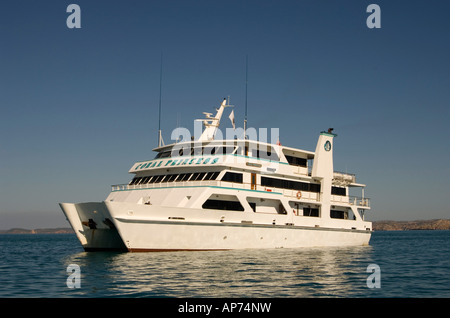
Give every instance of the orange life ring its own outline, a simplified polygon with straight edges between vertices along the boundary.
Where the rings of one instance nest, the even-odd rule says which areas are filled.
[[[297,199],[299,199],[303,196],[302,195],[301,191],[298,191],[296,195]]]

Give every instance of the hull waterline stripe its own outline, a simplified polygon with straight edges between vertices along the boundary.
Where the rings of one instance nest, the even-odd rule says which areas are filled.
[[[346,229],[340,228],[317,227],[288,225],[260,224],[240,223],[222,222],[218,223],[198,222],[175,221],[153,220],[133,219],[123,218],[117,217],[116,220],[120,222],[127,223],[138,223],[153,224],[170,225],[174,225],[207,226],[214,226],[237,227],[257,228],[280,229],[305,230],[348,232],[357,233],[371,234],[373,232],[369,230]]]

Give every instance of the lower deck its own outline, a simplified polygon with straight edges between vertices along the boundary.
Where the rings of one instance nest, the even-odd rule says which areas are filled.
[[[113,190],[105,201],[114,202],[135,203],[139,205],[173,207],[210,211],[217,210],[235,213],[249,215],[257,219],[269,219],[273,216],[279,216],[285,219],[291,219],[288,223],[318,222],[323,219],[327,220],[346,221],[345,228],[354,228],[363,229],[370,228],[369,222],[364,222],[364,212],[368,207],[364,206],[360,199],[354,197],[333,195],[330,207],[324,208],[320,200],[320,193],[316,192],[294,190],[268,187],[264,186],[218,180],[210,180],[206,181],[192,181],[177,183],[161,183],[155,184],[151,187],[138,185],[125,185],[113,186]]]

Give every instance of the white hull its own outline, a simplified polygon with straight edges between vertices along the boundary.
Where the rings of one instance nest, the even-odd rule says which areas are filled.
[[[140,223],[122,222],[121,233],[127,238],[126,243],[128,250],[132,252],[147,251],[212,250],[249,249],[314,247],[323,246],[345,246],[368,245],[370,238],[370,233],[353,230],[345,230],[327,229],[307,227],[258,225],[234,224],[220,223],[216,224],[200,223],[148,221]]]
[[[313,220],[309,217],[286,215],[257,215],[251,212],[240,212],[222,211],[150,206],[122,203],[105,202],[119,232],[126,246],[129,251],[207,250],[250,249],[311,247],[318,246],[339,246],[368,245],[371,232],[367,230],[361,230],[324,227],[319,225],[319,219]]]
[[[148,251],[215,250],[281,248],[287,248],[329,246],[347,246],[368,245],[371,235],[371,230],[332,227],[332,223],[343,226],[352,221],[337,220],[331,220],[327,227],[323,220],[309,217],[286,215],[256,215],[252,213],[227,211],[225,218],[223,211],[205,210],[143,205],[126,203],[100,202],[99,203],[61,204],[62,208],[86,251],[101,250],[127,250],[131,252]],[[85,220],[93,220],[96,224],[97,229],[91,229],[80,221],[80,217]],[[104,219],[109,219],[113,221],[114,227],[105,225]]]
[[[96,251],[111,250],[121,251],[126,250],[126,248],[116,229],[114,228],[113,223],[104,220],[110,219],[110,216],[103,202],[92,202],[79,204],[69,203],[61,203],[60,206],[82,245],[86,251]],[[92,220],[96,225],[94,230],[89,227],[89,221],[86,225],[87,220]]]

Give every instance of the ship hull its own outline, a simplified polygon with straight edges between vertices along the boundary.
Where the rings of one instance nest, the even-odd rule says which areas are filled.
[[[60,203],[61,208],[71,226],[85,251],[128,251],[112,221],[104,202],[90,202],[88,203],[81,203],[77,204],[73,203]]]
[[[149,206],[134,204],[105,202],[122,240],[129,252],[216,250],[281,248],[315,247],[322,246],[351,246],[368,245],[371,235],[371,230],[335,228],[312,224],[309,217],[308,224],[301,225],[300,218],[291,223],[294,219],[288,215],[266,215],[265,220],[257,217],[251,213],[224,211],[202,210],[168,207]]]
[[[229,224],[213,225],[205,223],[175,223],[149,222],[143,223],[123,222],[122,229],[125,238],[125,243],[129,252],[174,251],[194,251],[244,249],[291,248],[329,246],[347,246],[368,245],[370,238],[370,234],[365,232],[347,231],[331,229],[323,229],[294,227],[272,226],[243,225]]]
[[[85,251],[119,251],[140,252],[163,251],[194,251],[244,249],[289,248],[329,246],[355,246],[368,245],[371,237],[371,230],[362,229],[331,227],[324,223],[320,219],[295,217],[287,215],[273,215],[257,216],[251,213],[227,211],[189,209],[183,208],[124,203],[103,202],[75,203],[60,203],[61,207]]]

